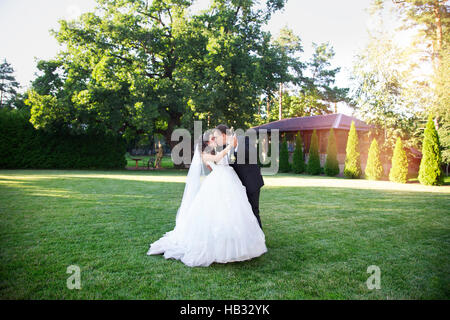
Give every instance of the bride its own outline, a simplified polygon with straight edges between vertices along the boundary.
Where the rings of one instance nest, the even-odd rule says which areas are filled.
[[[265,236],[256,219],[246,195],[246,191],[235,171],[228,164],[228,153],[231,149],[233,137],[229,137],[226,148],[216,154],[214,151],[215,143],[213,135],[205,134],[196,146],[194,156],[188,174],[182,202],[177,212],[175,228],[150,245],[147,255],[163,254],[166,259],[178,259],[188,266],[208,266],[213,263],[223,263],[248,260],[266,253]],[[203,177],[206,164],[213,170],[209,175]]]

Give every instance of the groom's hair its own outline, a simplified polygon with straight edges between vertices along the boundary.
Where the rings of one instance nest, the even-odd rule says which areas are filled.
[[[227,125],[223,124],[221,124],[217,126],[216,129],[217,129],[223,134],[227,134],[227,130],[229,129]]]

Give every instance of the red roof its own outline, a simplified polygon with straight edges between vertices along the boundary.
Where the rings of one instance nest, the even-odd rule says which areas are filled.
[[[354,121],[357,131],[368,131],[372,126],[354,117],[345,115],[340,113],[336,113],[332,114],[321,115],[302,117],[288,118],[268,123],[257,127],[253,127],[254,130],[264,129],[268,130],[277,129],[281,132],[293,131],[297,131],[327,129],[333,128],[336,129],[341,129],[350,130],[351,122]]]

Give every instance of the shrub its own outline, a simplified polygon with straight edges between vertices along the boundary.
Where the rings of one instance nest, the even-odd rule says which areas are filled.
[[[291,168],[290,169],[289,156],[287,145],[286,138],[284,138],[280,147],[280,153],[279,158],[280,156],[279,168],[280,172],[289,172]]]
[[[329,176],[335,176],[340,173],[339,166],[339,165],[337,157],[337,152],[336,141],[334,131],[331,127],[328,138],[327,152],[327,156],[325,164],[324,169],[325,174]]]
[[[430,113],[428,120],[424,133],[424,137],[422,149],[422,157],[420,165],[418,179],[422,184],[427,185],[439,185],[443,184],[443,176],[444,174],[441,165],[442,160],[441,156],[440,143],[438,134]]]
[[[0,114],[0,168],[12,168],[73,169],[101,168],[105,169],[124,168],[126,164],[125,154],[126,150],[125,144],[121,137],[97,132],[88,132],[78,135],[73,135],[63,131],[51,133],[35,129],[29,121],[30,115],[28,110],[11,110],[1,109]]]
[[[309,152],[309,157],[307,167],[307,171],[308,173],[313,175],[317,175],[321,173],[320,161],[319,152],[319,148],[318,137],[316,133],[316,132],[315,128],[311,137],[311,142]]]
[[[305,170],[305,164],[303,154],[303,144],[300,132],[299,132],[296,137],[296,144],[293,156],[293,163],[292,165],[294,173],[298,173],[296,174],[303,173]]]
[[[379,180],[383,175],[383,167],[380,158],[380,152],[378,143],[376,139],[374,138],[371,144],[369,149],[367,162],[365,170],[365,174],[367,179],[372,180]]]
[[[352,121],[351,127],[348,136],[346,150],[346,155],[344,171],[344,176],[348,178],[359,178],[362,172],[361,168],[359,147],[358,138],[354,121]]]
[[[404,149],[403,150],[403,145],[402,141],[400,137],[398,137],[396,143],[392,159],[392,165],[391,169],[389,173],[389,179],[394,182],[403,183],[407,183],[408,167],[408,162],[406,153]]]

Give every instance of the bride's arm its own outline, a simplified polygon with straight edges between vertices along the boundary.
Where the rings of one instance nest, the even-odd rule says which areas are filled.
[[[217,162],[219,161],[231,150],[232,146],[233,145],[228,145],[227,147],[217,154],[215,155],[210,154],[206,153],[202,153],[202,157],[203,161],[208,162],[206,161]]]

